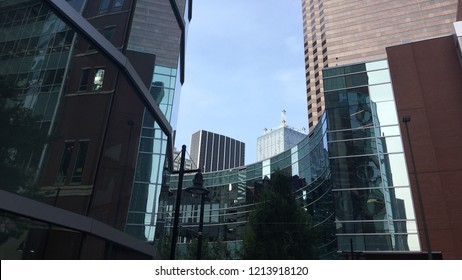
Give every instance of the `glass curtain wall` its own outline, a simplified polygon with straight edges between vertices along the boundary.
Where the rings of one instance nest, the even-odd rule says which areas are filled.
[[[329,151],[329,158],[332,175],[333,194],[335,205],[338,245],[339,251],[350,251],[352,243],[354,251],[414,251],[420,249],[414,210],[406,167],[402,144],[387,61],[379,61],[325,69],[324,74],[325,95],[328,124],[327,136]]]
[[[328,148],[326,138],[327,128],[326,118],[322,118],[322,123],[312,133],[291,149],[269,159],[239,168],[203,174],[206,187],[211,191],[205,199],[204,226],[204,235],[207,240],[225,242],[231,251],[237,251],[249,217],[259,192],[275,171],[280,170],[292,177],[291,181],[295,195],[301,206],[310,213],[313,227],[322,233],[316,243],[320,254],[320,258],[325,259],[335,258],[337,249],[334,222],[334,207],[331,189],[331,177],[328,156]],[[160,197],[158,217],[158,226],[156,230],[156,240],[161,250],[168,250],[170,245],[168,241],[172,231],[175,193],[177,186],[177,176],[172,176],[170,182],[170,189],[164,189]],[[197,235],[200,211],[200,198],[183,192],[182,198],[180,220],[180,243],[188,243]],[[185,174],[183,189],[190,185],[194,175]],[[181,244],[179,250],[181,255]]]

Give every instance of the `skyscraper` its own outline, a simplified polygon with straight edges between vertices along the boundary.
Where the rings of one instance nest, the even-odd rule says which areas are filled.
[[[190,152],[192,163],[192,165],[196,165],[204,172],[216,171],[243,166],[245,163],[245,143],[239,141],[226,136],[203,130],[200,130],[192,135]]]
[[[2,259],[104,259],[155,258],[159,256],[152,243],[156,221],[155,214],[164,168],[173,169],[173,148],[171,120],[174,114],[174,100],[184,79],[184,54],[186,26],[191,17],[188,1],[133,0],[13,0],[0,2],[0,83],[1,89],[0,110],[2,122],[0,177],[2,238],[0,248]]]
[[[316,125],[325,108],[322,73],[323,68],[386,58],[385,48],[389,46],[433,37],[452,34],[452,24],[456,17],[457,0],[434,1],[430,0],[412,0],[408,1],[394,0],[353,0],[349,1],[339,0],[302,0],[304,32],[307,106],[309,125],[310,130]]]
[[[264,129],[264,135],[257,138],[257,161],[261,161],[267,159],[283,152],[293,147],[297,144],[303,139],[306,138],[306,134],[287,126],[286,121],[286,113],[284,109],[281,114],[281,123],[279,127],[272,129]]]

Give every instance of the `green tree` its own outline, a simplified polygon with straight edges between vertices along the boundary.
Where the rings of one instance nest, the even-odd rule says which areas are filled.
[[[310,217],[308,213],[302,209],[295,199],[292,190],[291,177],[286,175],[281,171],[276,171],[264,185],[258,199],[255,210],[251,213],[249,222],[246,233],[244,235],[241,253],[243,259],[315,259],[316,257],[314,246],[314,232],[310,224]]]

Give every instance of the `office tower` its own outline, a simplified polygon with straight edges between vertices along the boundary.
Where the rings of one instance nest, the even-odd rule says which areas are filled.
[[[310,131],[317,124],[325,108],[322,71],[323,67],[331,67],[386,58],[385,48],[392,45],[451,34],[452,29],[451,24],[456,19],[456,12],[457,0],[434,1],[430,0],[412,0],[408,1],[394,0],[373,0],[369,1],[359,0],[348,1],[338,0],[302,0],[304,32],[307,106]]]
[[[193,134],[191,138],[191,144],[190,153],[192,164],[196,168],[200,168],[204,172],[218,171],[242,166],[245,164],[245,143],[239,141],[226,136],[203,130],[200,130]]]
[[[447,36],[394,46],[387,48],[387,52],[401,129],[409,175],[416,207],[416,213],[423,251],[442,252],[443,259],[455,259],[460,260],[462,256],[462,240],[458,237],[462,236],[462,215],[460,183],[462,179],[462,161],[460,154],[462,147],[462,103],[462,87],[461,54],[462,22],[455,22],[455,36]],[[410,122],[403,123],[403,116],[409,116]],[[425,238],[426,230],[429,238],[429,249]],[[419,202],[419,192],[416,188],[420,189],[422,205]],[[425,213],[420,212],[421,205]]]
[[[279,127],[272,129],[264,129],[264,135],[257,138],[257,161],[261,161],[283,152],[291,148],[297,144],[306,137],[304,130],[299,131],[286,125],[286,112],[282,110],[281,117],[281,123]]]
[[[173,101],[184,79],[184,50],[186,25],[192,16],[186,1],[134,0],[13,0],[0,2],[0,77],[1,95],[0,110],[2,117],[2,126],[0,177],[2,236],[0,251],[3,259],[134,259],[157,258],[159,253],[152,244],[156,221],[157,203],[165,168],[173,169],[173,148],[171,120],[175,113]]]

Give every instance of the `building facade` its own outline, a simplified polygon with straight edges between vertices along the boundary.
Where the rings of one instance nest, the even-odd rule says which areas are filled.
[[[386,58],[385,47],[395,45],[404,42],[410,42],[438,36],[448,35],[452,33],[452,22],[456,19],[457,0],[434,1],[430,0],[414,0],[410,1],[390,0],[382,1],[376,0],[370,1],[356,0],[352,1],[332,0],[302,0],[303,17],[307,105],[309,128],[312,129],[318,122],[325,109],[325,98],[324,100],[322,69],[329,66],[331,67]]]
[[[186,25],[192,16],[186,1],[76,0],[15,0],[0,2],[0,41],[1,113],[3,130],[0,173],[2,237],[0,252],[3,259],[142,259],[159,257],[157,249],[149,242],[154,240],[155,214],[164,168],[173,168],[173,142],[171,121],[175,114],[174,101],[184,77],[184,52]]]
[[[210,191],[205,203],[204,237],[228,243],[229,248],[238,248],[259,190],[277,169],[291,176],[294,194],[302,207],[311,215],[313,229],[321,231],[320,238],[314,241],[321,259],[335,259],[351,252],[362,255],[382,253],[404,254],[419,253],[421,249],[412,193],[410,186],[387,60],[381,60],[324,69],[324,82],[327,108],[320,124],[294,147],[267,159],[244,167],[204,174],[205,185]],[[186,195],[183,199],[180,222],[181,242],[188,243],[196,235],[199,219],[199,198]],[[160,241],[170,234],[174,200],[166,193],[161,196],[158,231],[156,237]],[[171,177],[171,187],[174,192],[177,182],[177,177]],[[184,186],[191,183],[192,176],[186,176]]]
[[[387,52],[402,134],[404,138],[407,165],[413,191],[413,196],[418,200],[417,183],[420,190],[425,219],[423,217],[419,204],[416,203],[417,220],[421,234],[421,242],[423,250],[441,251],[444,259],[462,259],[462,253],[462,213],[461,202],[462,160],[460,156],[462,131],[462,80],[460,39],[462,35],[462,22],[455,23],[456,29],[455,36],[448,36],[400,45],[387,48]],[[411,120],[406,124],[402,122],[403,116],[408,116]],[[425,231],[427,231],[429,244],[425,242]]]
[[[306,134],[297,130],[286,125],[286,118],[285,111],[282,112],[281,124],[278,128],[272,129],[264,129],[264,135],[257,138],[257,155],[256,160],[261,161],[269,158],[285,151],[291,148],[297,144],[303,139],[306,138]]]
[[[245,162],[245,143],[226,136],[204,130],[200,130],[191,136],[191,140],[190,153],[192,164],[204,172],[210,172],[244,166]]]

